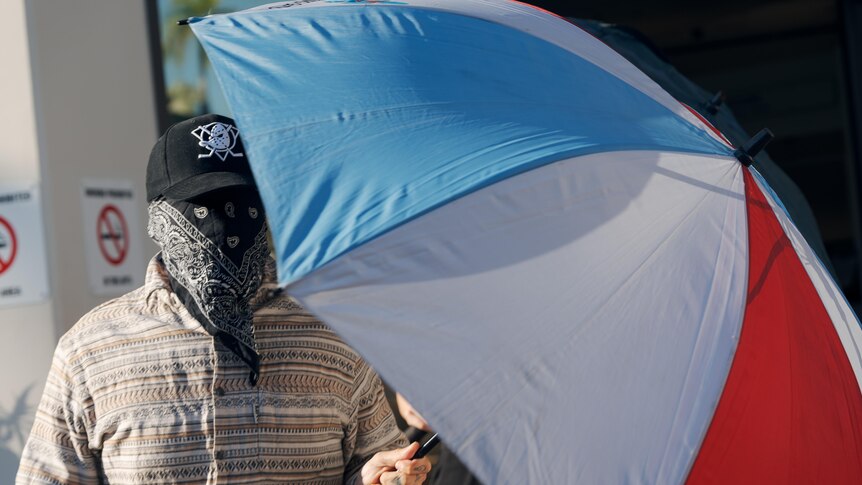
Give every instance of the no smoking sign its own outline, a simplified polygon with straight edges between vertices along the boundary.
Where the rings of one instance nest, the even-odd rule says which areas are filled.
[[[98,295],[118,295],[132,290],[142,283],[144,270],[143,257],[140,246],[143,229],[136,214],[140,209],[137,205],[132,181],[86,179],[82,187],[82,199],[84,218],[85,249],[91,290]]]
[[[44,231],[38,185],[25,183],[13,185],[0,184],[0,306],[7,306],[33,303],[49,297]]]
[[[17,254],[17,239],[12,225],[4,218],[0,216],[0,275],[1,275],[11,268]]]

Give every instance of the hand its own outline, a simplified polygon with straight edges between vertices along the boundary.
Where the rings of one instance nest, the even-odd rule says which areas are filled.
[[[420,447],[419,442],[415,442],[404,448],[376,453],[363,467],[361,471],[362,485],[420,485],[426,480],[427,474],[432,467],[427,457],[414,460],[410,459]]]
[[[431,431],[431,429],[425,420],[412,406],[404,397],[397,393],[396,394],[396,403],[400,414],[408,425],[426,431]]]

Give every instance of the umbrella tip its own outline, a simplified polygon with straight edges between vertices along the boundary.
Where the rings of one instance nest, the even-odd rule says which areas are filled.
[[[177,21],[177,25],[182,26],[189,25],[190,21],[189,17],[184,19],[181,19]]]
[[[724,102],[724,94],[720,89],[706,104],[704,107],[707,112],[711,115],[716,115],[718,112],[720,107]]]
[[[747,167],[752,165],[754,158],[774,137],[773,133],[767,128],[763,128],[758,133],[739,148],[734,151],[734,155],[741,163]]]

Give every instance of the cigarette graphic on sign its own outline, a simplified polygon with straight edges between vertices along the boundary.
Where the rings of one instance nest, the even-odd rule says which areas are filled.
[[[108,204],[103,207],[97,219],[98,243],[101,254],[108,263],[114,266],[122,264],[128,252],[129,238],[125,218],[120,210],[112,204]]]

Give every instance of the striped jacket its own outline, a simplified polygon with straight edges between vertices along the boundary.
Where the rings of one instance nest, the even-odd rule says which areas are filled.
[[[379,377],[349,346],[287,296],[274,296],[273,283],[264,284],[255,303],[254,329],[261,360],[260,382],[251,386],[248,367],[209,335],[185,309],[170,288],[158,255],[149,263],[145,286],[90,311],[60,340],[35,421],[20,464],[16,483],[72,484],[243,483],[337,484],[351,477],[373,453],[405,445],[386,401]]]

